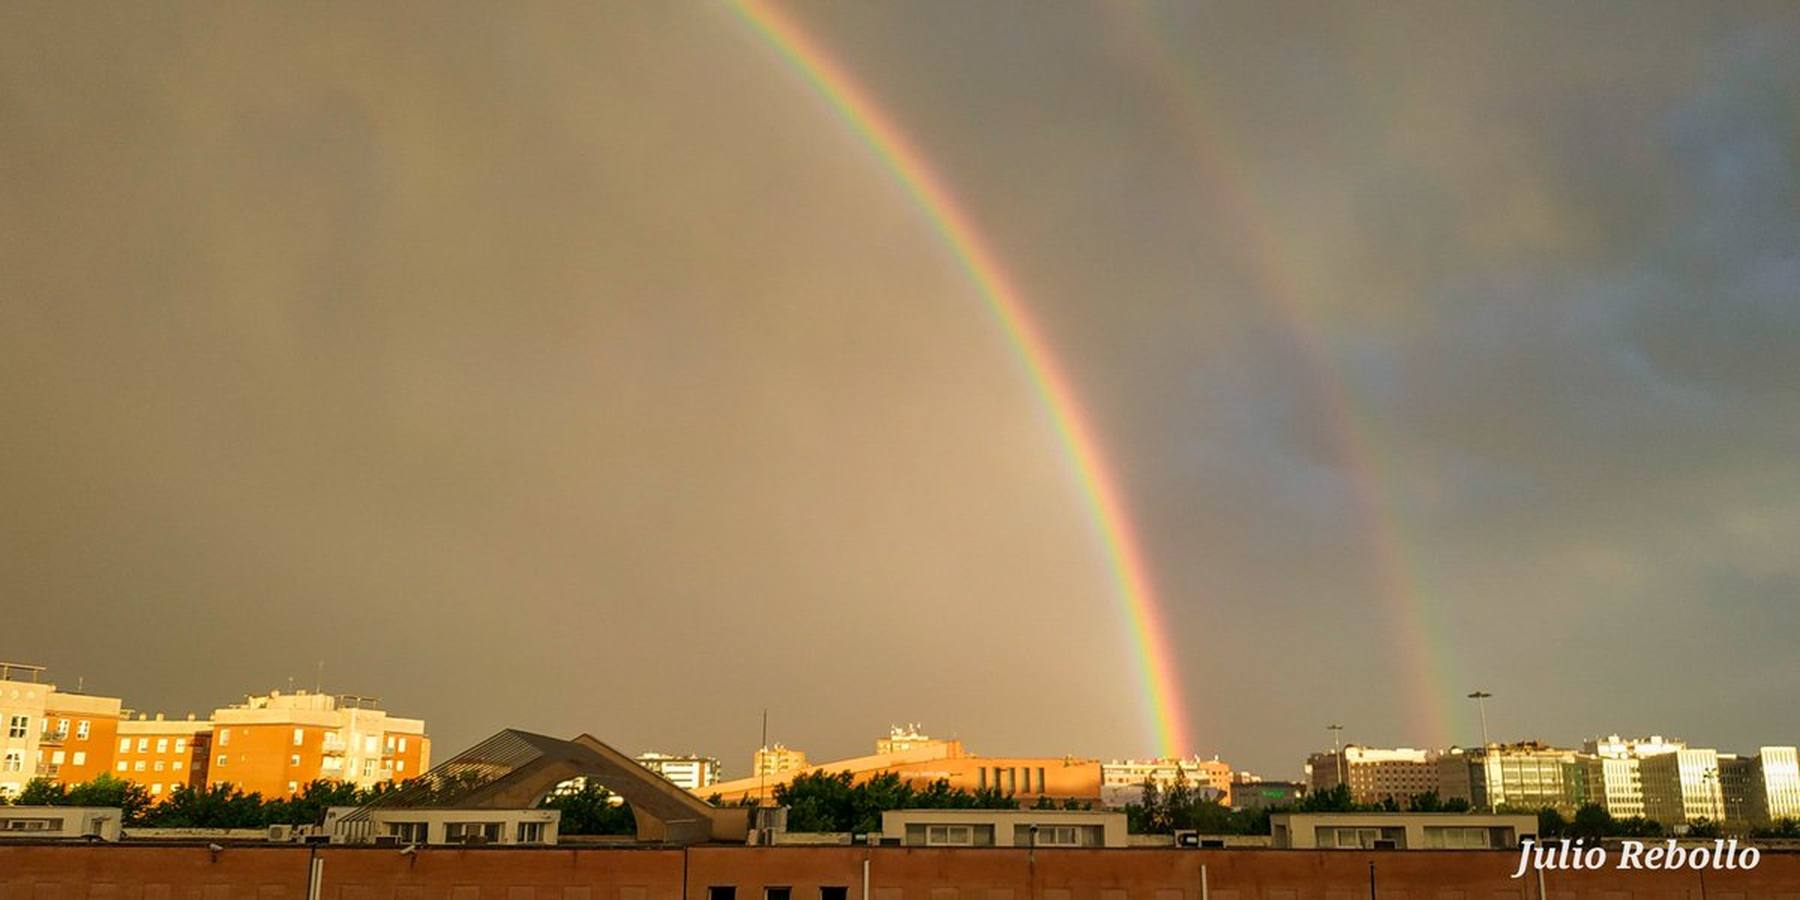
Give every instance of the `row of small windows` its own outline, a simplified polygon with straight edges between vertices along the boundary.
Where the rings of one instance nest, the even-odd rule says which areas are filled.
[[[120,772],[132,771],[141,772],[146,771],[146,760],[137,760],[133,764],[123,760],[116,763],[116,770]],[[154,760],[151,771],[161,772],[165,770],[165,760]],[[180,759],[168,763],[168,769],[172,771],[182,771],[183,763]]]
[[[62,740],[68,737],[71,723],[70,719],[57,719],[52,725],[52,720],[45,718],[43,722],[41,734],[53,740]],[[7,726],[7,735],[9,739],[23,739],[28,737],[31,719],[26,715],[14,715],[9,718]],[[87,740],[92,726],[89,720],[77,720],[75,724],[75,737],[79,740]]]
[[[167,738],[157,738],[155,744],[155,753],[169,753],[171,739]],[[178,737],[173,739],[173,752],[182,753],[186,752],[187,744],[186,738]],[[136,739],[136,752],[148,752],[150,744],[150,738],[140,737]],[[119,752],[132,752],[133,739],[129,737],[120,738]]]

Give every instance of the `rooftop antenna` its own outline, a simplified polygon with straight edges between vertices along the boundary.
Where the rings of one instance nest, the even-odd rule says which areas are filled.
[[[322,659],[317,662],[314,693],[317,694],[321,692],[322,686],[322,676],[324,664]]]
[[[761,748],[763,752],[758,767],[758,773],[759,781],[757,806],[762,806],[766,789],[766,774],[768,766],[768,739],[767,735],[768,713],[766,706],[762,712],[761,739]]]

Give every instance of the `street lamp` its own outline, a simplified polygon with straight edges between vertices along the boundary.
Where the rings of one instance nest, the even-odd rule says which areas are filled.
[[[1344,728],[1343,724],[1332,723],[1325,726],[1333,733],[1334,747],[1334,758],[1336,767],[1337,785],[1344,785],[1343,758],[1340,743],[1341,732]]]
[[[1487,721],[1485,714],[1485,700],[1492,697],[1492,694],[1481,690],[1477,690],[1467,695],[1468,699],[1473,699],[1477,702],[1479,711],[1482,728],[1483,748],[1487,747],[1489,743],[1489,737]]]

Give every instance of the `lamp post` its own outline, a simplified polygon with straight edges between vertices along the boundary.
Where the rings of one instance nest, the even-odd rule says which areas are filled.
[[[1484,750],[1489,745],[1489,738],[1487,720],[1485,714],[1485,700],[1492,697],[1492,694],[1481,690],[1477,690],[1467,695],[1468,699],[1474,699],[1478,705],[1482,730],[1483,746]]]
[[[1338,785],[1344,785],[1343,757],[1340,743],[1341,733],[1344,728],[1342,724],[1332,723],[1325,726],[1333,733],[1334,749],[1334,758]]]

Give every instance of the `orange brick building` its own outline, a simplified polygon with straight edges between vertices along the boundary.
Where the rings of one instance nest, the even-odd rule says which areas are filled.
[[[111,767],[112,750],[122,715],[121,699],[53,690],[46,697],[43,732],[38,749],[39,775],[66,784],[77,784],[91,780]]]
[[[416,777],[430,767],[430,745],[422,720],[394,717],[379,709],[374,698],[301,692],[291,694],[273,693],[249,697],[245,703],[215,710],[212,718],[213,730],[206,780],[208,784],[231,783],[245,791],[287,797],[314,780],[349,782],[365,787]]]
[[[191,716],[184,720],[166,720],[159,714],[153,719],[141,717],[120,723],[114,757],[114,776],[145,785],[154,799],[160,800],[180,786],[199,787],[205,785],[212,726],[211,721],[197,720]]]

